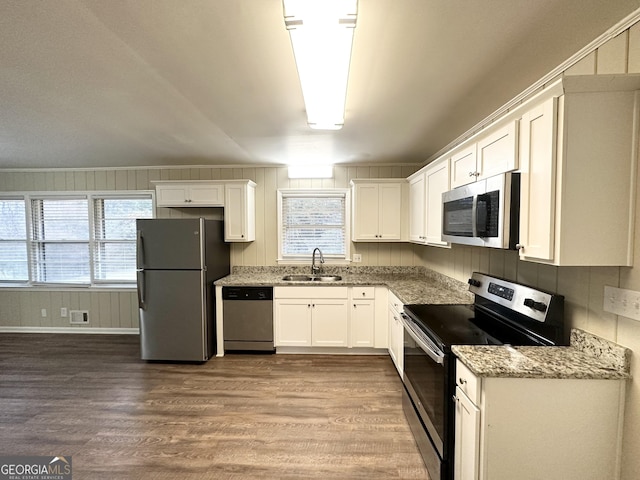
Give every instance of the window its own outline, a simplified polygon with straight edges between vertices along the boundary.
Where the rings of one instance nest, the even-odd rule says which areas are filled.
[[[114,283],[133,282],[135,278],[135,268],[136,218],[152,218],[154,213],[151,194],[122,194],[118,194],[28,195],[21,198],[0,198],[0,281],[16,281],[43,284],[65,284],[88,285],[98,283]]]
[[[27,236],[25,209],[25,203],[23,198],[16,199],[6,198],[0,200],[0,281],[28,281]]]
[[[94,275],[96,281],[135,281],[136,255],[136,231],[135,218],[152,218],[152,208],[150,200],[140,198],[136,199],[118,198],[95,198],[94,203],[94,236],[95,240],[94,249]]]
[[[280,229],[279,242],[279,259],[284,260],[298,260],[309,259],[312,255],[314,248],[319,247],[326,259],[345,260],[348,256],[348,240],[349,236],[347,219],[348,205],[348,191],[343,189],[331,190],[278,190],[278,221]]]
[[[89,200],[85,198],[35,198],[31,200],[31,261],[33,281],[45,283],[90,283],[89,240]]]

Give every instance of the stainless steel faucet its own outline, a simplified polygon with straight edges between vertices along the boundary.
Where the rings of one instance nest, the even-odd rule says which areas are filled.
[[[320,249],[316,247],[313,251],[312,255],[312,259],[311,274],[315,275],[320,272],[325,261],[324,260],[323,255]],[[316,265],[315,260],[316,252],[318,252],[320,256],[320,265],[318,266]]]

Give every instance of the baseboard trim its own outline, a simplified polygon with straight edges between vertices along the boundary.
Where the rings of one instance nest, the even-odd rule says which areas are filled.
[[[349,348],[347,347],[309,347],[281,346],[276,348],[276,354],[312,354],[317,355],[319,354],[326,355],[389,355],[388,350],[384,348],[358,347]]]
[[[0,333],[37,333],[60,334],[117,334],[119,335],[126,334],[139,335],[139,328],[84,328],[62,327],[39,327],[17,326],[0,326]]]

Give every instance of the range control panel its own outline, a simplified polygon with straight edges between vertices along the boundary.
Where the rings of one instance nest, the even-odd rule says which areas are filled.
[[[474,272],[468,282],[470,291],[478,296],[485,298],[493,302],[509,308],[532,319],[542,322],[546,321],[551,308],[559,302],[563,304],[563,296],[556,295],[503,279],[475,272]]]

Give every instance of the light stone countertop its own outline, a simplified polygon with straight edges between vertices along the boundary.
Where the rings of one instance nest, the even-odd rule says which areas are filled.
[[[232,274],[215,282],[215,286],[320,286],[324,287],[337,286],[386,286],[405,304],[473,304],[474,296],[468,289],[468,285],[423,267],[325,267],[323,274],[342,276],[342,280],[334,282],[293,282],[281,280],[283,276],[291,274],[309,274],[309,267],[234,267]]]
[[[629,362],[630,350],[584,331],[572,329],[570,346],[546,347],[514,346],[478,346],[458,345],[452,346],[453,353],[476,375],[482,377],[522,378],[571,379],[630,379],[630,369]]]

